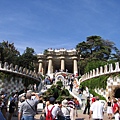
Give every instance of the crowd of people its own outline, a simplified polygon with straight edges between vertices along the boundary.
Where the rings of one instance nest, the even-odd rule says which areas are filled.
[[[18,91],[13,92],[8,96],[7,92],[6,94],[5,91],[1,91],[0,98],[0,120],[12,120],[12,116],[16,116],[17,118],[18,112],[18,104],[19,100],[18,95]]]
[[[0,98],[0,120],[12,120],[13,115],[14,116],[18,117],[18,120],[34,120],[34,117],[37,113],[37,106],[39,103],[43,103],[44,108],[43,106],[44,118],[47,120],[71,120],[75,120],[75,117],[78,116],[78,109],[81,109],[81,107],[78,99],[74,97],[67,97],[63,100],[58,100],[53,96],[52,96],[45,98],[42,96],[40,96],[34,92],[36,92],[36,87],[34,84],[34,87],[33,92],[29,92],[25,91],[26,94],[19,99],[18,92],[19,91],[12,92],[11,95],[8,96],[4,91],[1,91]],[[91,97],[87,86],[83,87],[84,86],[80,86],[79,89],[77,89],[78,96],[81,100],[85,90],[86,92],[86,97],[87,97],[83,112],[83,114],[88,114],[89,118],[89,119],[98,120],[103,120],[104,116],[105,111],[106,112],[108,116],[108,119],[112,120],[114,116],[114,119],[116,120],[120,120],[120,99],[118,98],[119,99],[108,97],[108,98],[105,105],[102,103],[98,96],[95,96]],[[73,80],[71,80],[67,83],[69,83],[70,91],[73,92],[73,87],[75,87],[76,86]],[[52,118],[50,119],[50,116],[48,116],[48,113],[51,112]],[[20,108],[18,110],[18,101],[19,103]],[[8,108],[6,107],[9,106]]]
[[[120,120],[120,100],[119,98],[117,99],[113,97],[112,100],[109,96],[108,99],[104,104],[101,100],[100,100],[98,96],[94,97],[91,97],[93,98],[87,97],[87,99],[85,105],[85,107],[83,111],[83,114],[86,114],[86,111],[89,116],[90,119],[92,117],[93,120],[103,120],[104,116],[105,111],[106,112],[108,116],[108,119],[112,120],[114,117],[114,120]]]
[[[52,97],[45,99],[41,96],[38,96],[38,94],[31,92],[26,92],[26,94],[19,99],[17,90],[16,92],[12,92],[10,96],[7,96],[2,90],[0,98],[0,120],[12,120],[13,115],[14,116],[18,117],[18,120],[34,120],[34,117],[37,113],[37,104],[41,102],[42,103],[43,103],[45,107],[44,110],[46,116],[47,114],[47,110],[52,108],[53,105],[54,107],[52,111],[52,115],[53,119],[55,117],[56,120],[62,120],[67,119],[74,120],[75,114],[76,114],[76,110],[79,106],[79,102],[74,98],[67,98],[64,100],[63,101],[57,100],[53,97]],[[18,110],[18,103],[19,101],[19,106],[20,108]],[[8,108],[6,107],[9,106]]]
[[[108,118],[111,120],[112,120],[113,116],[115,117],[115,120],[120,120],[120,98],[116,99],[115,97],[111,98],[112,97],[108,97],[108,101],[106,103],[105,107],[107,110]]]
[[[52,113],[51,111],[53,118],[53,119],[58,120],[75,120],[75,116],[77,115],[77,109],[79,104],[78,103],[77,99],[75,98],[69,98],[69,97],[61,101],[60,100],[56,100],[53,96],[49,98],[50,99],[46,101],[45,112],[47,117],[48,110],[51,110],[52,108]]]
[[[53,96],[46,99],[42,99],[42,103],[43,102],[45,107],[44,109],[46,120],[51,120],[46,118],[49,118],[47,117],[48,111],[51,111],[52,116],[52,120],[54,119],[57,120],[75,120],[75,118],[78,114],[78,113],[77,109],[81,109],[79,108],[81,107],[77,98],[72,97],[72,98],[69,97],[61,101],[59,100],[57,100]],[[108,101],[104,104],[102,103],[98,96],[94,97],[93,95],[92,99],[90,96],[88,96],[86,102],[85,107],[83,111],[83,114],[88,114],[89,118],[92,118],[94,120],[103,120],[105,111],[108,115],[108,119],[110,119],[110,120],[114,117],[115,120],[119,120],[120,114],[119,115],[120,103],[120,99],[116,100],[118,99],[108,97]],[[34,105],[34,110],[35,108],[35,103]],[[27,119],[23,118],[25,119],[23,120],[29,120]],[[41,99],[39,98],[38,98],[39,100]],[[38,103],[38,102],[39,101],[35,102]],[[35,119],[30,119],[33,120]],[[106,108],[106,112],[105,110]],[[30,109],[30,106],[29,107]]]

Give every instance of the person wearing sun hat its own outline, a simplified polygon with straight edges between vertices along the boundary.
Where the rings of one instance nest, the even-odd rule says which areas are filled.
[[[68,102],[65,98],[62,102],[62,108],[61,109],[62,113],[61,120],[70,120],[70,115],[71,109],[72,108],[68,107]]]

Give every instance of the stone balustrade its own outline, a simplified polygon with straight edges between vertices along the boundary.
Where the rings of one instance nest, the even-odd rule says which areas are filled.
[[[113,64],[110,64],[102,66],[99,68],[94,69],[89,72],[84,74],[85,75],[82,75],[79,81],[80,82],[82,82],[90,79],[96,77],[103,75],[115,73],[120,72],[120,67],[119,62],[117,62]]]
[[[40,81],[40,74],[35,72],[36,71],[32,71],[25,68],[19,67],[18,68],[18,64],[17,66],[16,64],[14,68],[13,64],[11,64],[9,65],[6,61],[3,66],[1,60],[0,62],[0,71],[4,72],[8,72],[16,74],[17,77],[17,75],[27,77],[31,79],[33,79],[39,81]]]

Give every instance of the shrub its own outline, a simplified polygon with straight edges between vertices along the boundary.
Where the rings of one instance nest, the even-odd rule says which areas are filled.
[[[90,93],[94,96],[98,96],[100,100],[105,100],[107,99],[97,93],[93,90],[91,88]]]

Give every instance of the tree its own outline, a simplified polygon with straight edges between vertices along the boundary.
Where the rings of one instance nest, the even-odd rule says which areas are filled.
[[[91,37],[87,37],[86,43],[84,40],[82,43],[78,43],[78,45],[76,45],[76,49],[79,55],[81,55],[81,59],[82,58],[79,63],[81,68],[81,69],[83,75],[86,71],[90,71],[92,68],[93,70],[93,65],[91,64],[95,63],[97,62],[99,63],[99,66],[104,65],[106,61],[107,63],[108,61],[111,57],[113,49],[114,50],[115,50],[114,43],[108,40],[105,40],[103,39],[99,36],[89,36]],[[95,64],[94,65],[94,67],[98,68],[96,67],[98,67],[98,64],[96,64],[97,66],[95,66]],[[101,62],[104,61],[104,64]],[[89,70],[88,69],[89,67]]]
[[[111,54],[111,60],[115,59],[113,60],[117,61],[120,61],[120,50],[116,47],[114,47],[115,52]]]
[[[35,69],[37,61],[37,55],[35,53],[34,49],[32,48],[27,47],[23,54],[20,56],[19,62],[19,66],[21,66],[28,69],[33,70]]]
[[[7,41],[3,41],[1,44],[2,51],[1,52],[1,57],[2,63],[7,62],[10,64],[12,64],[10,63],[16,64],[20,54],[20,52],[15,48],[14,43],[10,43]]]
[[[110,58],[111,53],[114,46],[114,43],[108,40],[105,40],[103,39],[99,36],[89,36],[91,37],[87,37],[87,45],[88,43],[91,47],[91,60],[93,58],[97,60],[101,60],[106,61]]]

